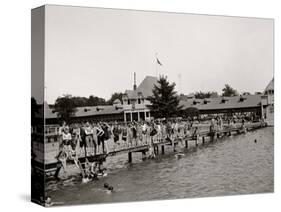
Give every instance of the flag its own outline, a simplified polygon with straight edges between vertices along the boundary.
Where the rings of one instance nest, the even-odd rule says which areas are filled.
[[[162,66],[162,64],[156,56],[157,63],[161,66]]]

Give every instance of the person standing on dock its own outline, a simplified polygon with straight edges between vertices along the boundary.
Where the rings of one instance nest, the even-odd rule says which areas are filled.
[[[85,127],[86,139],[85,137],[86,145],[87,153],[90,153],[92,156],[94,152],[93,137],[93,131],[92,127],[89,122],[87,122]]]
[[[145,122],[143,123],[141,129],[142,127],[142,139],[143,145],[146,144],[147,144],[147,134],[148,128],[147,130],[148,127],[146,123]]]
[[[95,155],[97,154],[98,144],[98,136],[99,130],[96,124],[94,124],[92,125],[93,135],[93,144],[94,150],[93,154]]]
[[[117,147],[119,139],[120,129],[119,125],[115,122],[115,123],[112,127],[113,138],[114,144],[114,151],[118,150],[117,149]]]
[[[79,145],[80,149],[80,155],[81,155],[85,154],[83,155],[87,156],[86,147],[86,138],[85,125],[83,122],[80,126],[80,141]],[[83,151],[84,149],[84,153]]]
[[[66,172],[66,162],[69,157],[71,157],[72,151],[70,151],[71,145],[70,147],[70,143],[72,139],[72,138],[71,134],[70,134],[68,126],[65,126],[62,132],[62,149],[59,153],[56,158],[61,162],[61,163],[65,174]]]
[[[131,127],[132,133],[132,142],[133,146],[137,146],[137,127],[135,122],[133,122]]]
[[[63,132],[66,126],[67,126],[65,121],[63,121],[62,124],[63,125],[59,127],[58,132],[59,138],[58,136],[59,142],[59,152],[62,150],[63,146],[63,139],[62,138]]]
[[[109,149],[108,146],[108,141],[109,143],[112,135],[111,127],[106,123],[103,123],[102,125],[102,129],[104,133],[103,134],[103,139],[102,139],[103,141],[102,146],[103,150],[103,154],[107,154]]]
[[[95,126],[97,126],[97,131],[98,129],[97,136],[97,145],[98,143],[97,148],[98,146],[97,153],[100,154],[101,154],[100,146],[102,145],[103,148],[104,146],[104,132],[100,123],[99,123]]]

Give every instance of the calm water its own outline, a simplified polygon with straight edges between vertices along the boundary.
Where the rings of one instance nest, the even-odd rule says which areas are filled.
[[[273,156],[274,151],[273,139],[274,135],[273,128],[265,128],[256,131],[241,135],[225,138],[211,144],[200,145],[196,148],[191,140],[189,150],[180,149],[186,154],[179,159],[170,149],[166,149],[166,155],[158,155],[156,159],[143,161],[141,159],[141,154],[137,153],[133,154],[133,164],[127,164],[127,154],[116,157],[108,158],[106,165],[108,169],[108,176],[86,184],[81,184],[81,178],[75,175],[59,182],[51,181],[47,182],[47,194],[51,196],[52,200],[58,204],[72,204],[95,203],[152,200],[161,199],[168,199],[194,197],[200,197],[224,195],[248,194],[269,192],[273,192],[274,186],[274,179]],[[115,192],[109,194],[102,188],[105,181],[114,187]],[[253,142],[257,138],[257,143]]]

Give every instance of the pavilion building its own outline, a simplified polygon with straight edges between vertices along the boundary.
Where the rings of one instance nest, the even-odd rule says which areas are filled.
[[[158,84],[157,77],[151,76],[146,76],[139,86],[136,85],[136,76],[134,73],[134,80],[133,89],[125,91],[121,99],[116,99],[112,105],[107,105],[84,107],[78,107],[75,114],[72,119],[73,122],[95,121],[94,122],[103,121],[112,122],[110,121],[126,122],[148,120],[152,118],[151,112],[148,106],[150,103],[147,98],[153,94],[152,91],[154,86]],[[273,125],[274,109],[274,82],[273,78],[262,94],[233,96],[231,97],[218,97],[202,99],[196,99],[194,95],[192,95],[180,101],[180,105],[182,105],[184,110],[190,108],[196,108],[200,114],[224,114],[243,113],[247,112],[254,113],[258,116],[263,118],[269,125]],[[44,110],[46,124],[58,124],[58,114],[51,109],[46,103]]]
[[[151,118],[151,114],[149,108],[146,106],[150,104],[150,103],[147,99],[147,97],[152,96],[152,92],[153,88],[157,83],[157,78],[152,76],[146,76],[144,80],[143,80],[138,87],[136,84],[136,76],[134,72],[134,83],[133,90],[126,90],[122,98],[122,102],[123,102],[122,106],[124,111],[124,120],[125,122],[130,121],[137,121],[146,120]]]
[[[261,97],[261,102],[262,106],[261,107],[262,111],[262,115],[265,121],[269,126],[273,126],[274,124],[274,77],[267,86],[264,91],[262,96]]]

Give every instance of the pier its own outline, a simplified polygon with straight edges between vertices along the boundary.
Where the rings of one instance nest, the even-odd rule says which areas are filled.
[[[82,155],[76,159],[78,159],[79,166],[84,167],[85,162],[101,162],[105,161],[107,157],[113,157],[117,155],[124,154],[128,154],[128,162],[131,163],[133,162],[133,157],[134,153],[142,153],[143,158],[147,158],[147,153],[152,147],[155,156],[162,154],[165,154],[165,148],[169,145],[175,147],[179,145],[179,143],[183,145],[183,149],[184,148],[188,149],[192,141],[194,146],[198,148],[199,144],[204,145],[208,142],[213,142],[224,137],[233,135],[237,135],[264,127],[266,126],[261,123],[258,122],[254,123],[249,123],[244,126],[241,124],[237,124],[235,127],[225,126],[221,129],[197,131],[191,135],[185,136],[181,136],[176,134],[172,139],[166,139],[166,135],[158,139],[155,139],[152,143],[125,147],[117,150],[114,149],[105,154],[99,154],[86,156]],[[47,176],[53,176],[58,174],[61,168],[61,162],[55,159],[51,162],[47,163],[41,163],[37,161],[33,160],[33,166],[38,170],[43,173]],[[73,164],[76,162],[72,159],[68,159],[66,164]],[[80,172],[83,172],[82,168]]]

